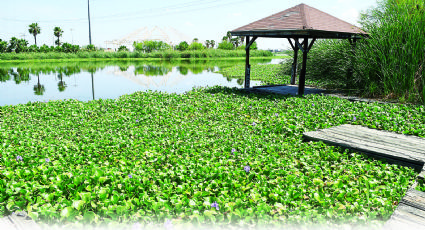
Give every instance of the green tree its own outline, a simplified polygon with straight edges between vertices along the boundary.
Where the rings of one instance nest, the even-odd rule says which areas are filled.
[[[32,34],[34,36],[35,44],[36,46],[37,44],[36,36],[41,33],[41,29],[38,24],[39,23],[33,23],[29,25],[29,30],[28,30],[30,34]]]
[[[215,40],[211,40],[210,42],[211,48],[214,48],[216,43]]]
[[[43,95],[45,91],[45,89],[44,85],[41,85],[40,82],[39,75],[37,75],[38,79],[37,85],[34,85],[34,89],[33,87],[34,93],[36,95]]]
[[[55,27],[54,30],[54,36],[58,37],[57,38],[57,40],[55,42],[56,45],[59,46],[60,46],[60,38],[63,34],[63,30],[59,27]]]
[[[184,51],[188,49],[189,45],[186,41],[182,41],[182,43],[181,41],[177,47],[175,48],[180,51]]]
[[[6,52],[8,45],[8,43],[7,42],[0,39],[0,53],[2,53]]]
[[[222,42],[218,44],[218,49],[231,50],[235,49],[234,48],[234,45],[230,42],[226,40],[223,40]]]
[[[190,50],[202,50],[206,48],[200,43],[198,42],[192,42],[188,48]]]

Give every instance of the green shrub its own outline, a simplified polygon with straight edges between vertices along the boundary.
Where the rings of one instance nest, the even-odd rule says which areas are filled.
[[[188,49],[189,48],[189,44],[185,41],[183,41],[179,43],[180,44],[176,46],[176,49],[180,51],[184,51]]]
[[[118,48],[118,52],[123,52],[124,51],[128,52],[129,50],[126,46],[122,45]]]
[[[228,50],[232,50],[234,49],[234,45],[230,42],[226,40],[222,41],[222,42],[218,44],[218,49]]]
[[[206,48],[203,46],[204,45],[198,42],[193,42],[189,45],[188,50],[202,50]]]

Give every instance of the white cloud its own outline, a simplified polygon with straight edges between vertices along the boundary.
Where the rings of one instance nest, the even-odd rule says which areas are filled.
[[[194,26],[193,23],[192,23],[188,21],[186,21],[185,24],[186,26],[193,27]]]

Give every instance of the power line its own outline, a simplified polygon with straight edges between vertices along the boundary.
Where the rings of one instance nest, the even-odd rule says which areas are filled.
[[[93,20],[98,21],[105,21],[118,20],[122,21],[127,20],[142,18],[153,17],[165,15],[184,13],[214,8],[237,4],[241,3],[245,3],[253,0],[239,0],[231,2],[222,0],[200,0],[196,1],[193,1],[181,4],[155,8],[135,12],[127,13],[122,13],[102,16],[96,17],[92,17]],[[74,19],[46,20],[37,20],[38,22],[45,23],[86,23],[87,18],[76,18]],[[8,18],[0,18],[0,20],[14,22],[23,22],[27,23],[33,21],[33,20],[12,19]],[[151,12],[142,16],[139,15],[144,12]],[[179,10],[190,7],[192,9],[183,10]],[[220,4],[213,5],[212,4],[216,3],[224,3]],[[168,10],[165,14],[164,10]],[[198,8],[192,8],[196,6]]]

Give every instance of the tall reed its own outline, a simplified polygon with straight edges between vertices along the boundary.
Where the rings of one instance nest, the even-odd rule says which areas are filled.
[[[364,86],[369,94],[378,94],[384,96],[397,98],[402,101],[417,101],[424,102],[425,96],[424,82],[425,64],[425,9],[423,0],[386,0],[378,2],[379,7],[369,10],[362,18],[361,23],[365,31],[369,33],[370,38],[359,44],[356,51],[356,68],[360,88]]]

